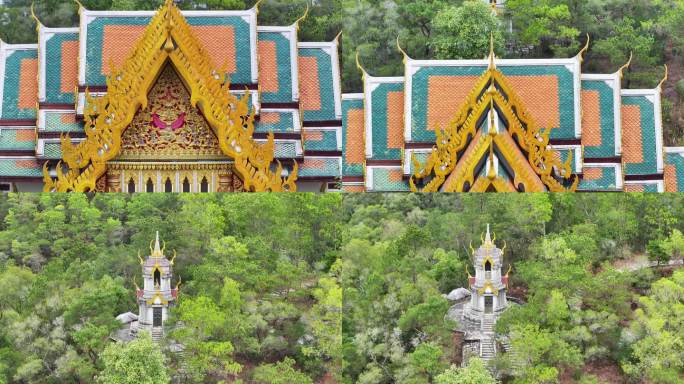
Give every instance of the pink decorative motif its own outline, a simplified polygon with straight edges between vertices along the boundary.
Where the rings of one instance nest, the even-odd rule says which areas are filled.
[[[183,127],[185,123],[185,112],[182,112],[175,121],[170,124],[165,122],[161,119],[157,113],[152,113],[152,121],[149,123],[153,126],[159,129],[165,129],[169,128],[174,131]]]

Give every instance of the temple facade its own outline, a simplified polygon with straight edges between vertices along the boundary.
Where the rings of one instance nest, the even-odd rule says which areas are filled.
[[[364,77],[363,93],[342,94],[337,39],[327,42],[300,42],[297,36],[300,19],[287,26],[259,26],[257,7],[240,11],[181,11],[169,0],[156,11],[94,11],[79,7],[80,24],[73,28],[49,28],[38,23],[38,44],[0,44],[0,191],[225,192],[238,191],[636,191],[659,192],[684,190],[684,149],[663,146],[660,85],[653,89],[621,89],[622,67],[611,74],[582,74],[581,63],[590,43],[574,57],[565,59],[498,59],[492,50],[484,60],[414,60],[404,53],[404,76],[375,78],[357,63]]]
[[[490,234],[489,225],[480,247],[472,252],[472,261],[476,276],[469,275],[469,289],[460,288],[451,292],[446,298],[456,301],[446,316],[457,323],[457,332],[462,333],[464,342],[463,353],[463,365],[467,365],[468,358],[474,355],[488,361],[493,359],[497,353],[505,351],[509,344],[505,341],[500,349],[499,345],[501,340],[497,339],[494,327],[498,318],[509,306],[506,294],[508,287],[508,273],[502,275],[504,248],[498,248]]]

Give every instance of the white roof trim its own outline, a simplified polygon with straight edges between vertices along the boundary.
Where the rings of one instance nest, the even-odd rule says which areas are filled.
[[[364,96],[364,94],[362,93],[344,93],[346,94],[342,94],[342,100],[363,100]]]
[[[684,154],[684,146],[679,146],[681,147],[665,147],[665,153],[680,154]]]

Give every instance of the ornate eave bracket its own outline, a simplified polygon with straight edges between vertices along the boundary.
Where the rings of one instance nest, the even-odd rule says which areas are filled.
[[[55,180],[50,175],[46,164],[43,170],[45,191],[93,191],[99,178],[106,172],[106,162],[115,158],[120,153],[122,133],[131,122],[137,110],[147,105],[147,93],[165,64],[170,61],[191,90],[191,104],[200,108],[217,136],[222,153],[234,160],[235,167],[247,191],[295,191],[298,168],[296,162],[287,176],[283,177],[284,170],[279,162],[274,163],[274,135],[270,132],[265,143],[260,144],[253,139],[254,125],[254,114],[249,105],[249,91],[241,98],[231,95],[227,70],[217,71],[211,62],[209,56],[192,32],[184,16],[171,0],[166,0],[152,19],[122,66],[113,71],[107,79],[107,93],[100,97],[93,97],[86,89],[86,102],[84,113],[86,139],[76,145],[72,144],[69,135],[61,135],[62,159],[57,165]]]

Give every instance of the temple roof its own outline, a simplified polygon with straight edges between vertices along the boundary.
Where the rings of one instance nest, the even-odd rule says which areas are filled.
[[[299,174],[300,181],[324,183],[339,181],[343,191],[486,190],[680,191],[684,189],[684,150],[664,147],[659,84],[655,89],[622,90],[621,75],[629,63],[611,74],[582,74],[581,65],[589,43],[574,57],[554,59],[501,59],[492,54],[484,60],[415,60],[402,51],[404,61],[403,76],[375,77],[358,64],[364,80],[361,93],[342,94],[338,51],[340,36],[325,42],[300,42],[297,32],[302,18],[284,26],[259,26],[256,8],[234,11],[172,11],[183,22],[174,26],[175,49],[205,63],[182,76],[195,97],[211,87],[198,86],[194,74],[228,73],[230,97],[247,103],[243,115],[255,119],[248,131],[248,146],[261,147],[272,161],[258,185],[285,175]],[[111,99],[111,87],[122,87],[110,69],[125,69],[132,58],[148,52],[143,45],[167,33],[154,22],[156,15],[173,6],[168,0],[161,9],[148,11],[95,11],[79,7],[80,25],[69,28],[50,28],[39,23],[37,44],[0,44],[0,164],[0,181],[11,178],[55,180],[57,160],[71,166],[81,155],[93,164],[96,140],[87,135],[88,111],[96,104]],[[101,169],[82,167],[72,181],[80,188],[93,188],[92,175],[101,175]],[[220,91],[202,94],[210,99],[222,98]],[[48,176],[38,172],[44,163],[49,166]],[[246,162],[254,165],[261,156],[252,155]],[[143,103],[141,99],[126,102],[131,106]],[[157,33],[144,34],[144,30],[158,28]],[[64,190],[72,188],[71,182],[61,184]],[[542,145],[532,145],[532,140],[541,140]]]

